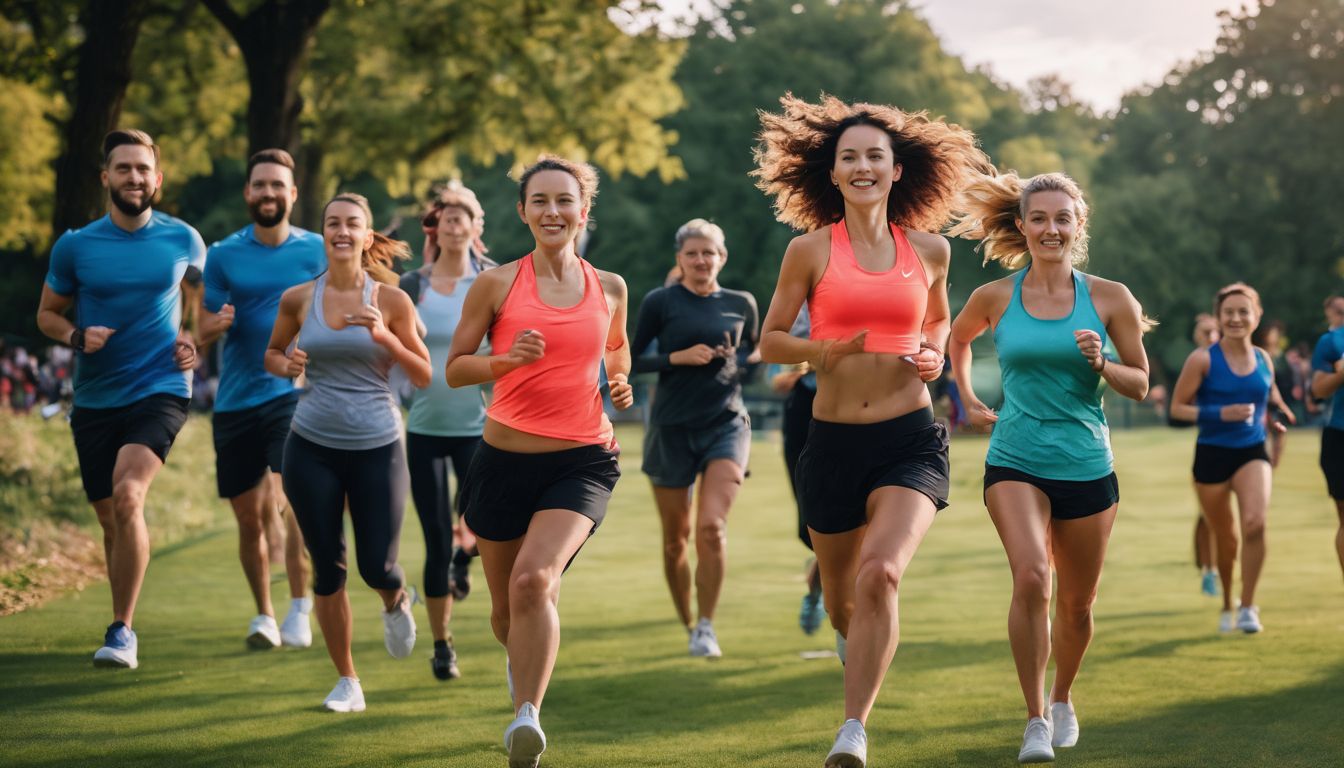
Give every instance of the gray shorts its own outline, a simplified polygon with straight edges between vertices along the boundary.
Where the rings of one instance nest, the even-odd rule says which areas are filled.
[[[713,459],[729,459],[745,471],[749,457],[751,438],[750,420],[746,414],[730,413],[724,421],[707,427],[663,426],[651,424],[646,431],[643,447],[643,472],[649,476],[652,484],[660,487],[681,488],[693,485],[696,478]]]

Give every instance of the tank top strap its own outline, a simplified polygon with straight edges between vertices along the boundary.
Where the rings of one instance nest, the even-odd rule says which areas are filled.
[[[838,268],[842,268],[857,265],[857,261],[854,255],[851,241],[848,234],[846,222],[843,217],[832,225],[830,244],[830,255],[829,264],[833,264]]]
[[[1209,371],[1208,376],[1214,376],[1223,377],[1231,375],[1231,370],[1227,363],[1225,355],[1220,344],[1214,343],[1208,347],[1209,357]]]
[[[595,296],[597,302],[604,312],[610,315],[610,310],[598,271],[593,265],[581,256],[580,261],[585,273],[585,286],[584,301],[589,300],[591,296]]]
[[[365,306],[370,304],[375,284],[377,282],[369,273],[364,272],[364,283],[362,293],[362,302]]]
[[[903,227],[892,221],[890,227],[895,247],[895,267],[903,278],[910,278],[916,274],[920,275],[922,284],[927,288],[930,283],[927,272],[921,258],[906,234]]]
[[[327,275],[325,272],[315,279],[312,293],[309,302],[308,310],[305,314],[305,323],[309,317],[320,325],[326,325],[325,319],[322,307]]]

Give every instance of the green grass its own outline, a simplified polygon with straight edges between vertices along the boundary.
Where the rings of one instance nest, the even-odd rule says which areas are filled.
[[[30,766],[105,765],[166,766],[504,766],[500,736],[510,717],[503,677],[504,655],[488,631],[488,601],[478,567],[475,594],[458,608],[453,622],[464,678],[442,685],[429,675],[427,640],[410,660],[392,661],[383,650],[376,597],[356,583],[356,658],[370,708],[361,715],[331,715],[318,710],[336,675],[320,646],[301,652],[247,653],[241,640],[252,611],[238,564],[231,523],[208,535],[156,550],[137,617],[142,667],[135,671],[95,671],[89,662],[110,612],[106,584],[0,621],[0,763]],[[1343,760],[1344,590],[1333,550],[1335,515],[1315,464],[1316,433],[1294,432],[1276,482],[1269,532],[1270,554],[1260,596],[1266,632],[1258,636],[1218,636],[1217,601],[1199,595],[1189,550],[1194,501],[1188,474],[1193,433],[1145,429],[1114,436],[1123,500],[1097,604],[1097,636],[1074,692],[1082,726],[1081,744],[1060,754],[1061,766],[1339,766]],[[730,570],[717,628],[726,655],[719,663],[690,659],[662,580],[656,517],[638,459],[639,434],[625,432],[624,472],[605,524],[566,577],[561,607],[564,638],[542,718],[551,741],[543,766],[819,766],[841,717],[842,671],[834,659],[802,660],[799,652],[830,647],[829,632],[806,638],[796,627],[804,549],[793,539],[794,513],[776,444],[755,444],[752,474],[730,521]],[[961,437],[953,442],[953,505],[941,514],[902,585],[902,643],[869,723],[871,766],[1014,766],[1025,716],[1004,629],[1010,587],[1005,559],[978,497],[985,440]],[[199,499],[212,485],[208,445],[172,456],[195,487],[152,489],[162,504],[178,491]],[[412,512],[405,527],[402,561],[417,582],[422,540]]]

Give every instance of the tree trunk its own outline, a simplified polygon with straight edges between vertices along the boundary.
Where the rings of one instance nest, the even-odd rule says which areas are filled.
[[[316,142],[303,143],[301,155],[295,157],[299,165],[296,182],[299,190],[299,197],[292,215],[293,222],[304,228],[317,232],[321,232],[321,223],[319,219],[326,192],[325,188],[324,169],[325,152],[322,146]]]
[[[62,152],[55,161],[55,195],[52,225],[54,237],[69,229],[80,227],[102,214],[105,208],[105,196],[99,176],[102,165],[101,142],[105,134],[116,126],[131,77],[131,59],[140,28],[149,8],[148,0],[104,0],[85,4],[78,21],[86,36],[77,53],[76,76],[67,88],[66,96],[71,106],[71,114],[62,127]]]

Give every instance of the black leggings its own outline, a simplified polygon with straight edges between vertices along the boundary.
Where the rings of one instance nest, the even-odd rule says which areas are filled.
[[[424,574],[424,589],[426,597],[437,598],[449,595],[449,570],[453,541],[453,510],[461,511],[460,500],[463,482],[472,459],[480,442],[480,436],[449,437],[425,435],[408,432],[406,443],[411,492],[424,535],[426,551]],[[449,462],[456,478],[456,491],[450,499],[447,470]]]
[[[369,450],[342,450],[320,446],[292,432],[286,441],[282,474],[283,485],[310,554],[315,572],[314,594],[321,596],[333,595],[344,587],[347,573],[343,513],[348,502],[354,534],[357,562],[361,578],[376,590],[398,590],[404,586],[404,575],[398,562],[399,538],[408,484],[405,455],[400,440]]]
[[[795,385],[785,400],[782,421],[783,451],[791,489],[797,502],[797,493],[795,481],[795,472],[799,459],[807,440],[816,390],[811,388]],[[804,545],[812,549],[810,534],[801,512],[801,508],[797,510],[797,535]]]

